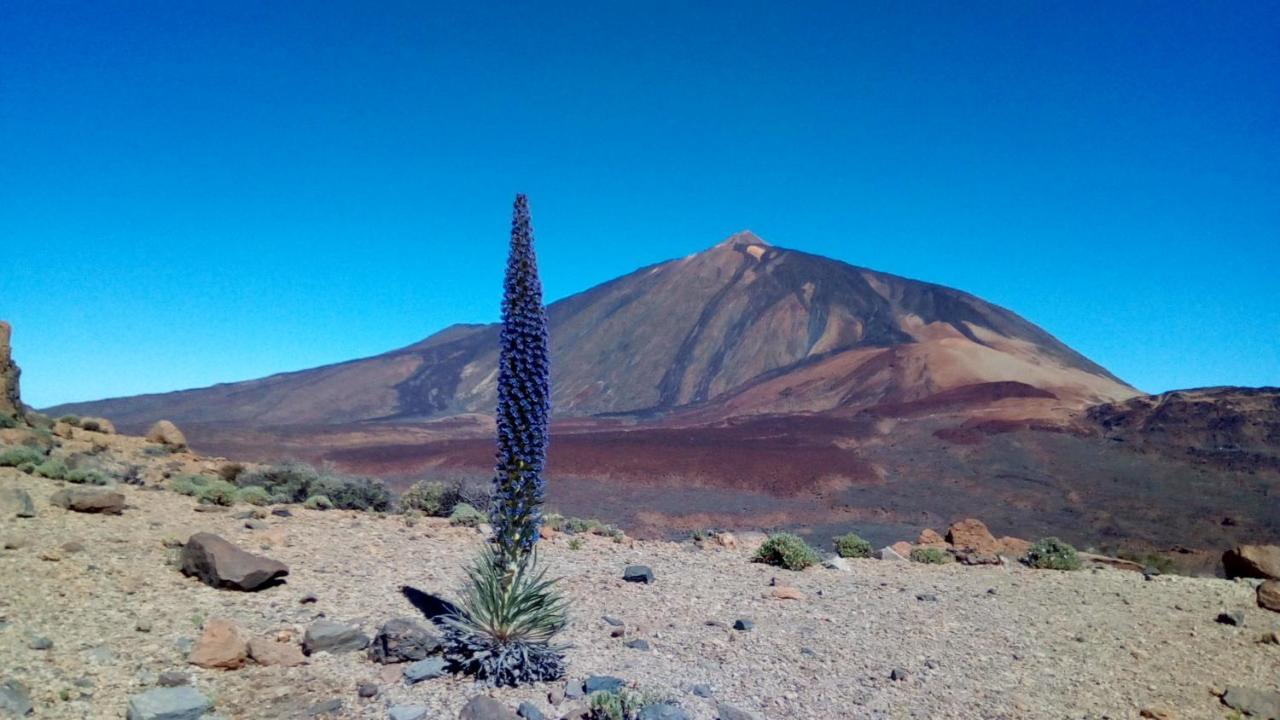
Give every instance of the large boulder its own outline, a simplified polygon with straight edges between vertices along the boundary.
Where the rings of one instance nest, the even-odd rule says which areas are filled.
[[[276,560],[248,553],[213,533],[201,532],[191,536],[183,548],[181,556],[181,569],[184,574],[196,577],[212,587],[244,591],[256,591],[289,574],[287,565]]]
[[[1275,612],[1280,612],[1280,580],[1267,580],[1258,586],[1257,591],[1257,602],[1258,606]]]
[[[952,524],[947,531],[946,540],[958,550],[964,552],[996,555],[1001,549],[1000,544],[981,521],[972,518],[968,518]]]
[[[1280,545],[1240,545],[1224,553],[1222,561],[1227,578],[1249,578],[1280,579]]]
[[[181,686],[169,688],[156,688],[129,698],[126,719],[131,720],[200,720],[211,709],[212,703],[206,697],[190,686]]]
[[[187,448],[187,442],[185,436],[170,420],[160,420],[153,424],[145,436],[146,441],[161,444],[176,450],[182,450]]]
[[[122,515],[125,505],[125,496],[121,493],[100,487],[75,487],[60,490],[51,495],[49,500],[50,504],[76,512],[110,514]]]
[[[946,540],[934,530],[930,528],[923,529],[917,539],[917,545],[927,547],[932,547],[945,548],[946,544]]]
[[[97,432],[107,434],[114,434],[116,431],[114,424],[108,419],[100,417],[85,417],[81,419],[80,425],[81,429],[91,432]]]
[[[204,630],[188,657],[188,663],[210,669],[237,669],[245,665],[249,656],[249,644],[244,632],[233,621],[223,618],[212,618],[205,623]]]
[[[24,422],[25,412],[20,396],[19,382],[20,370],[11,357],[11,325],[7,322],[0,319],[0,423]]]
[[[386,622],[379,630],[370,645],[368,653],[370,660],[383,664],[416,661],[421,660],[441,650],[441,638],[412,618],[396,618]]]

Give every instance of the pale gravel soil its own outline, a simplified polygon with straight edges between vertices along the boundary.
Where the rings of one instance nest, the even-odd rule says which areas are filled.
[[[573,600],[574,621],[567,633],[571,677],[608,673],[678,698],[694,718],[715,718],[715,702],[726,702],[770,718],[1135,718],[1145,706],[1172,709],[1178,718],[1224,718],[1228,713],[1209,690],[1230,684],[1280,690],[1280,647],[1255,642],[1264,632],[1280,628],[1280,615],[1257,608],[1250,585],[1222,580],[1163,577],[1147,582],[1139,574],[1108,570],[1063,573],[1011,567],[928,566],[860,560],[849,574],[817,567],[798,574],[749,562],[749,550],[709,550],[662,542],[623,544],[589,536],[582,550],[570,550],[565,537],[542,543],[543,555]],[[270,531],[249,531],[229,514],[196,513],[191,498],[131,487],[121,488],[132,506],[120,517],[73,514],[47,504],[59,484],[0,467],[0,486],[24,487],[37,500],[37,519],[0,518],[0,540],[23,536],[29,545],[0,553],[0,670],[30,686],[39,718],[121,718],[129,695],[148,689],[165,670],[189,671],[223,717],[253,719],[299,717],[311,704],[336,697],[344,701],[343,718],[384,718],[389,703],[425,703],[435,711],[428,717],[452,719],[477,688],[463,680],[430,680],[411,687],[379,680],[381,669],[359,653],[317,656],[297,669],[251,666],[232,672],[189,667],[176,641],[197,636],[202,618],[227,616],[257,635],[291,629],[297,638],[316,615],[359,622],[370,635],[383,620],[416,613],[398,591],[402,583],[452,596],[462,580],[461,567],[480,547],[481,535],[432,520],[408,528],[401,517],[293,509],[295,518],[269,518]],[[201,530],[216,532],[250,550],[282,560],[292,568],[287,584],[257,593],[220,592],[179,574],[163,541]],[[600,618],[606,613],[622,619],[653,646],[650,652],[626,649]],[[552,717],[545,686],[495,692],[511,706],[531,699]],[[652,586],[623,583],[619,576],[627,563],[647,563],[658,577]],[[786,601],[766,597],[771,577],[805,591],[805,601]],[[39,557],[73,539],[87,548],[52,562]],[[1244,610],[1243,629],[1214,623],[1221,610]],[[379,682],[381,694],[372,700],[357,699],[355,687],[361,681]],[[52,650],[32,651],[26,644],[33,633],[53,639]],[[727,627],[739,616],[755,620],[755,629],[742,634]],[[712,701],[689,692],[697,682],[714,686]],[[895,666],[911,673],[905,682],[888,679]],[[90,657],[97,646],[109,647],[111,658]],[[307,592],[319,596],[313,606],[298,603]],[[150,633],[135,630],[139,619],[151,623]],[[918,593],[935,593],[937,602],[917,600]]]

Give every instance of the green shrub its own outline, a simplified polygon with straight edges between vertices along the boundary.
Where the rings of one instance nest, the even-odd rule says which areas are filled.
[[[564,516],[558,513],[548,513],[543,515],[543,526],[555,531],[563,531],[565,520]]]
[[[81,428],[87,431],[94,432],[101,432],[102,428],[100,423],[98,420],[88,419],[81,422]]]
[[[333,501],[327,496],[318,494],[307,498],[304,503],[305,508],[315,510],[330,510],[335,508]]]
[[[438,517],[447,516],[452,509],[445,506],[448,491],[443,482],[422,480],[415,483],[400,496],[399,503],[402,511],[417,511],[426,515]]]
[[[188,496],[196,496],[209,483],[211,479],[205,476],[197,475],[181,475],[169,479],[167,485],[170,490],[177,493]]]
[[[100,471],[95,469],[75,468],[67,471],[64,477],[66,481],[77,484],[106,485],[109,479]]]
[[[143,448],[143,454],[149,457],[157,457],[169,455],[175,452],[175,448],[171,446],[162,444],[156,444],[152,443]]]
[[[821,559],[817,551],[810,547],[801,537],[788,533],[776,533],[770,535],[753,556],[754,561],[798,571],[818,563]]]
[[[35,429],[47,430],[51,429],[54,423],[50,417],[42,413],[30,411],[24,414],[28,424]]]
[[[195,495],[198,501],[204,504],[210,504],[224,506],[231,506],[235,504],[237,490],[235,486],[220,479],[210,479],[204,486],[199,489]]]
[[[912,549],[910,556],[911,561],[924,564],[945,564],[952,561],[951,555],[941,548],[931,547],[917,547]]]
[[[644,709],[652,705],[672,702],[650,692],[641,692],[625,688],[614,691],[597,691],[588,698],[588,717],[592,720],[639,720]]]
[[[33,474],[37,465],[36,463],[28,461],[29,462],[24,462],[16,466],[19,471],[29,475]]]
[[[866,558],[871,556],[872,548],[870,542],[864,539],[855,533],[850,533],[834,538],[834,547],[837,554],[843,558]]]
[[[40,464],[45,458],[44,454],[35,448],[24,446],[14,446],[0,450],[0,466],[18,467],[26,463]]]
[[[77,416],[73,415],[65,415],[57,419],[59,421],[75,427],[80,427],[81,423],[81,419]]]
[[[460,503],[453,510],[449,517],[450,523],[453,525],[469,527],[477,527],[481,524],[487,521],[488,518],[474,507],[466,503]]]
[[[584,546],[584,541],[579,537],[574,537],[569,540],[568,544],[568,548],[574,551],[581,550]]]
[[[244,464],[234,462],[230,462],[222,464],[218,469],[218,475],[224,480],[234,484],[238,478],[245,470]]]
[[[52,458],[47,458],[34,467],[34,474],[51,479],[60,480],[65,478],[68,472],[66,464],[60,459]]]
[[[1027,565],[1034,568],[1041,569],[1065,570],[1067,571],[1080,569],[1081,563],[1076,549],[1069,544],[1062,541],[1055,537],[1047,537],[1036,541],[1028,550],[1024,559]]]
[[[264,506],[270,504],[271,497],[265,488],[258,486],[246,486],[235,491],[235,497],[236,501],[256,506]]]
[[[20,424],[17,418],[8,414],[0,414],[0,429],[9,429],[19,427]]]
[[[278,502],[294,503],[303,502],[316,495],[324,495],[336,508],[361,510],[384,511],[390,507],[392,498],[389,491],[381,482],[368,478],[343,475],[329,471],[321,471],[307,464],[293,462],[239,472],[234,480],[239,487],[258,486],[264,488],[269,495]]]
[[[600,526],[599,521],[583,518],[571,517],[566,519],[563,525],[564,531],[571,534],[585,533],[593,531]]]

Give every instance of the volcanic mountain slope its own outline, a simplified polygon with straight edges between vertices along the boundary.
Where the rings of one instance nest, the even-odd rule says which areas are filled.
[[[553,403],[559,417],[630,415],[645,417],[692,411],[702,419],[781,412],[853,411],[880,403],[910,402],[960,388],[979,399],[986,383],[1005,383],[991,390],[998,400],[1016,383],[1024,396],[1076,409],[1098,402],[1123,400],[1138,394],[1132,388],[1018,315],[960,291],[857,267],[801,252],[774,247],[745,231],[701,253],[647,267],[550,305],[553,366]],[[374,357],[314,369],[195,390],[60,406],[49,411],[108,416],[124,427],[138,428],[161,417],[184,423],[272,426],[418,420],[492,411],[495,401],[497,325],[458,325],[405,348]]]

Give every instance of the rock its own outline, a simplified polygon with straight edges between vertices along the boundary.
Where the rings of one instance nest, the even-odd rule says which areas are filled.
[[[426,720],[428,711],[427,707],[423,705],[398,705],[390,708],[388,712],[388,720]]]
[[[1083,552],[1079,552],[1078,557],[1086,567],[1110,567],[1115,569],[1146,574],[1152,573],[1152,569],[1145,568],[1141,563],[1114,557]],[[1159,575],[1158,570],[1153,573]]]
[[[185,673],[177,671],[166,671],[159,674],[157,683],[163,687],[176,687],[189,685],[191,679],[189,675]]]
[[[20,718],[34,713],[34,707],[31,701],[29,692],[24,684],[14,679],[9,679],[0,684],[0,716]]]
[[[771,596],[777,599],[790,600],[805,600],[805,595],[798,589],[793,587],[781,585],[772,587]]]
[[[689,720],[689,717],[683,709],[676,705],[668,703],[657,703],[645,706],[637,716],[637,720]]]
[[[368,657],[371,661],[383,664],[414,661],[421,660],[439,651],[441,647],[441,640],[437,635],[413,619],[401,617],[387,621],[378,631],[369,647]]]
[[[135,623],[135,631],[145,633],[151,632],[152,628],[152,623],[148,620],[144,618],[138,618]]]
[[[517,709],[517,715],[525,720],[545,720],[545,716],[532,702],[521,702]]]
[[[12,517],[23,518],[36,518],[36,510],[31,496],[22,488],[6,488],[4,492],[0,492],[0,507],[5,508],[5,514],[12,513]]]
[[[60,547],[61,551],[67,554],[73,554],[83,552],[86,548],[81,542],[74,540],[63,543]]]
[[[954,523],[948,528],[945,539],[958,550],[978,553],[995,556],[1001,549],[999,543],[982,522],[971,517]]]
[[[711,686],[707,684],[696,684],[691,689],[692,694],[698,697],[705,698],[709,698],[713,696],[713,690]]]
[[[333,698],[317,703],[308,708],[306,715],[312,717],[340,713],[343,708],[343,701],[339,698]]]
[[[880,560],[905,562],[909,559],[907,557],[901,554],[892,546],[886,546],[877,551],[875,557]]]
[[[270,528],[269,524],[261,520],[255,519],[250,519],[245,521],[244,526],[246,529],[255,530],[265,530]]]
[[[973,551],[960,551],[956,556],[958,561],[962,564],[970,566],[983,565],[1000,565],[1002,561],[1000,556],[996,554]]]
[[[1245,714],[1264,720],[1271,720],[1280,719],[1280,693],[1271,691],[1228,686],[1221,699],[1224,704]]]
[[[249,656],[260,665],[273,666],[292,667],[305,664],[307,660],[300,647],[291,642],[267,638],[257,637],[250,640],[248,644]]]
[[[738,540],[732,533],[726,532],[715,533],[713,537],[715,543],[721,547],[728,549],[736,549],[738,546]]]
[[[1141,709],[1139,715],[1142,718],[1148,718],[1151,720],[1176,720],[1176,715],[1172,712],[1162,708],[1149,707]]]
[[[571,699],[575,699],[583,697],[585,693],[584,683],[582,681],[572,680],[565,683],[563,694],[564,698]]]
[[[643,639],[633,639],[624,643],[625,647],[632,649],[647,651],[651,649],[649,643]]]
[[[623,579],[628,582],[650,584],[654,582],[654,575],[652,571],[648,566],[638,565],[628,565],[624,570]]]
[[[904,681],[909,678],[909,672],[902,668],[894,668],[890,674],[890,679],[896,682]]]
[[[624,681],[620,678],[613,676],[603,676],[591,675],[583,683],[583,687],[585,694],[589,696],[594,693],[603,691],[607,692],[620,690],[624,686]]]
[[[496,699],[486,696],[477,696],[470,699],[461,710],[458,716],[458,720],[519,720],[517,716]]]
[[[11,342],[12,328],[8,322],[0,320],[0,416],[22,421],[25,417],[25,409],[20,396],[20,369],[13,360],[11,352]]]
[[[847,559],[837,556],[832,556],[824,561],[822,565],[826,568],[842,572],[851,572],[852,569]]]
[[[754,627],[754,623],[752,620],[744,618],[738,618],[733,625],[733,629],[740,631],[751,631]]]
[[[931,593],[920,593],[915,596],[918,601],[929,602],[937,602],[938,599],[936,595]]]
[[[357,626],[329,620],[321,619],[308,626],[305,632],[303,642],[303,652],[308,655],[323,651],[333,653],[348,652],[361,650],[368,646],[370,641],[367,635],[363,634]]]
[[[197,577],[203,582],[213,587],[244,591],[253,591],[268,586],[276,580],[287,576],[289,571],[286,565],[278,561],[246,552],[220,537],[211,533],[201,532],[191,536],[181,552],[181,569],[184,574]]]
[[[249,656],[249,646],[243,631],[233,621],[223,618],[213,618],[205,623],[204,631],[189,655],[188,662],[197,666],[212,669],[238,669],[245,664]]]
[[[1224,553],[1222,560],[1226,576],[1229,580],[1239,577],[1271,579],[1280,579],[1280,545],[1240,545]]]
[[[363,698],[372,698],[377,696],[379,692],[379,687],[375,684],[367,682],[362,682],[357,685],[357,696]]]
[[[80,427],[86,431],[95,432],[106,434],[115,434],[116,430],[115,426],[110,420],[100,417],[82,417]]]
[[[937,547],[944,548],[947,544],[945,539],[935,531],[929,528],[922,530],[917,540],[917,545],[928,547]]]
[[[1280,580],[1268,580],[1257,587],[1257,602],[1258,606],[1275,612],[1280,612]]]
[[[1017,559],[1023,557],[1031,547],[1031,543],[1023,539],[1010,536],[1002,536],[998,541],[1000,548],[999,554],[1012,559]]]
[[[1218,614],[1215,620],[1217,623],[1232,626],[1244,626],[1244,614],[1240,611],[1235,611],[1229,612],[1225,611]]]
[[[759,720],[758,716],[753,713],[736,708],[726,704],[719,704],[717,707],[717,715],[719,720]]]
[[[414,662],[406,666],[403,673],[406,683],[413,684],[426,680],[442,677],[447,674],[445,661],[442,657],[436,656]]]
[[[115,654],[107,645],[99,645],[86,652],[85,657],[90,664],[99,665],[109,665],[115,662]]]
[[[286,508],[275,508],[270,512],[274,516],[286,518],[292,517],[291,511]]]
[[[210,700],[190,686],[154,689],[129,698],[126,720],[200,720],[211,707]]]
[[[318,596],[313,593],[308,593],[301,597],[298,603],[303,604],[313,604],[318,602]]]
[[[180,430],[171,422],[167,420],[160,420],[153,424],[144,438],[149,442],[161,444],[176,450],[185,450],[187,446],[186,438]]]
[[[51,649],[53,645],[52,641],[48,638],[43,636],[38,636],[31,638],[28,642],[28,648],[34,650],[41,651]]]
[[[625,622],[618,618],[607,615],[602,616],[602,620],[609,625],[615,627],[625,627]]]
[[[117,515],[122,514],[125,504],[125,496],[121,493],[100,487],[76,487],[59,490],[50,496],[50,504],[76,512],[87,513],[113,514]]]

